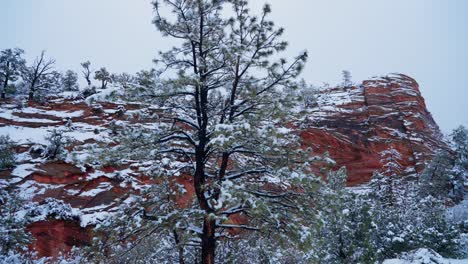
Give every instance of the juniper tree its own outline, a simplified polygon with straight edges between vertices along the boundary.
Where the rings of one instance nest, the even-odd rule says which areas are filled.
[[[105,89],[106,88],[108,83],[112,81],[111,76],[111,75],[104,66],[102,68],[96,71],[95,74],[94,78],[99,81],[101,82],[101,89]]]
[[[112,74],[111,77],[113,83],[118,83],[124,88],[128,88],[130,84],[136,83],[135,82],[135,77],[128,73],[124,73],[126,72],[119,74]]]
[[[82,68],[83,68],[82,72],[83,76],[87,82],[88,86],[91,86],[91,75],[93,71],[91,70],[90,65],[91,67],[91,63],[90,61],[86,61],[86,62],[81,63]]]
[[[176,225],[178,231],[191,230],[192,240],[201,246],[201,262],[214,263],[217,240],[232,238],[233,230],[277,235],[278,239],[293,241],[298,240],[301,223],[312,219],[311,215],[304,216],[310,208],[310,200],[302,199],[311,195],[316,185],[309,173],[310,166],[304,152],[300,150],[298,136],[285,127],[291,118],[291,109],[295,109],[291,91],[297,87],[296,79],[302,69],[307,56],[304,52],[289,63],[284,59],[273,61],[273,57],[287,47],[287,43],[280,39],[284,31],[267,18],[272,9],[266,4],[258,18],[250,14],[247,1],[241,0],[197,1],[175,0],[154,1],[156,15],[154,23],[164,36],[181,40],[181,45],[161,54],[156,62],[169,71],[161,72],[161,90],[154,96],[164,98],[164,118],[167,125],[162,125],[158,133],[158,148],[152,152],[161,159],[173,161],[159,167],[161,175],[190,175],[196,199],[193,209],[184,211],[183,217],[185,224]],[[162,4],[172,10],[173,17],[163,16]],[[233,8],[232,16],[222,12],[225,7]],[[175,174],[165,174],[169,166]],[[173,77],[165,77],[165,72],[170,72]],[[233,221],[232,216],[243,220]]]
[[[48,89],[51,85],[51,81],[55,80],[58,76],[57,72],[53,71],[55,60],[51,59],[46,59],[45,55],[45,51],[42,51],[41,55],[34,61],[32,65],[23,69],[22,74],[23,81],[24,81],[28,88],[28,94],[29,100],[34,100],[38,92],[43,92]]]
[[[8,49],[1,51],[0,56],[0,83],[1,91],[0,93],[1,99],[5,99],[6,95],[6,89],[8,88],[9,82],[15,81],[19,78],[21,74],[21,70],[24,66],[26,62],[22,57],[24,50],[17,48],[15,49]]]

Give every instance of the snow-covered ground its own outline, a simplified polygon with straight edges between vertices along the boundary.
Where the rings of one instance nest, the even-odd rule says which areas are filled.
[[[444,258],[435,252],[429,249],[421,249],[405,254],[399,259],[393,259],[385,260],[382,264],[468,264],[468,259],[459,260],[455,259],[448,259]]]

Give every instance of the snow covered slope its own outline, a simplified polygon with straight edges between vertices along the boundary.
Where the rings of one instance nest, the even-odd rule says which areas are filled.
[[[420,249],[415,251],[405,254],[399,259],[393,259],[385,260],[382,264],[464,264],[468,263],[468,259],[461,260],[449,259],[445,259],[441,256],[435,252],[429,249]]]

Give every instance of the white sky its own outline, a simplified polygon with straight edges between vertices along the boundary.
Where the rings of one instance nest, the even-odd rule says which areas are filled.
[[[303,76],[306,80],[318,84],[325,82],[334,84],[339,81],[341,70],[346,69],[351,71],[355,81],[392,72],[400,72],[410,75],[419,82],[429,108],[444,132],[448,132],[460,124],[468,125],[467,103],[468,89],[466,82],[468,76],[468,0],[269,0],[273,9],[272,17],[277,24],[286,28],[285,38],[291,43],[286,55],[293,56],[305,49],[309,51],[310,59]],[[79,62],[90,59],[95,67],[105,66],[112,72],[135,72],[141,69],[152,67],[152,59],[157,56],[157,51],[169,49],[172,42],[162,38],[151,23],[153,16],[150,0],[2,0],[0,22],[0,49],[20,47],[26,50],[29,62],[44,49],[56,59],[60,70],[70,69],[79,70]],[[265,0],[251,0],[253,9],[260,9]]]

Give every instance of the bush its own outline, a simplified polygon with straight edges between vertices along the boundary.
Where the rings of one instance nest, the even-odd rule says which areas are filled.
[[[0,170],[2,170],[10,168],[14,166],[15,164],[15,153],[13,150],[14,145],[9,136],[2,136],[4,135],[0,136]]]
[[[46,139],[49,143],[46,150],[46,155],[48,159],[55,160],[61,160],[65,158],[66,151],[65,148],[70,142],[70,141],[69,137],[65,136],[61,130],[54,129],[47,135]]]
[[[92,86],[93,87],[88,87],[83,90],[82,93],[83,97],[86,98],[92,95],[96,94],[96,87]]]

